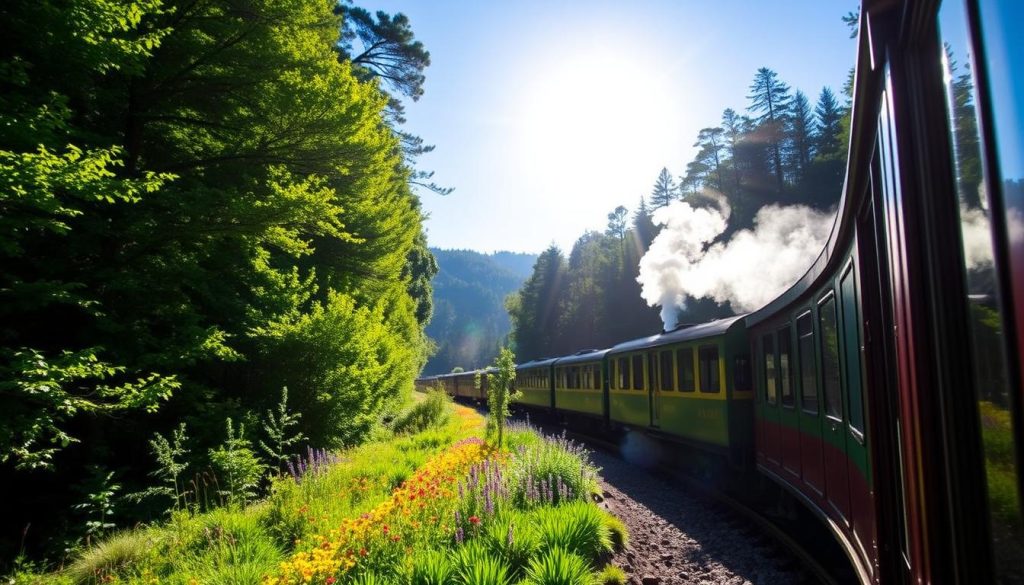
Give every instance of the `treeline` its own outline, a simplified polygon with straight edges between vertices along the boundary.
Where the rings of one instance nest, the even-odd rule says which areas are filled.
[[[467,250],[445,250],[432,248],[431,252],[437,260],[439,271],[432,282],[434,314],[425,331],[437,348],[422,372],[426,375],[448,373],[454,368],[474,369],[486,366],[494,362],[511,329],[511,324],[503,303],[505,298],[520,287],[529,275],[537,256],[533,254],[502,252],[488,254]]]
[[[813,108],[803,92],[794,91],[769,68],[760,68],[751,83],[746,115],[731,108],[724,109],[719,125],[701,129],[696,140],[697,154],[676,177],[666,168],[661,171],[647,199],[642,198],[632,216],[624,205],[611,212],[605,233],[587,232],[576,242],[567,259],[556,246],[542,253],[529,280],[508,302],[518,358],[525,360],[567,354],[586,348],[604,348],[618,342],[659,332],[662,326],[657,310],[649,307],[640,297],[639,262],[662,227],[652,222],[653,213],[675,201],[684,201],[695,207],[728,205],[732,213],[722,239],[727,239],[738,230],[752,228],[757,213],[764,205],[805,205],[826,211],[837,205],[841,192],[849,131],[850,81],[845,89],[846,97],[842,104],[831,89],[823,87]],[[679,323],[694,323],[732,314],[731,308],[705,299],[688,299]]]
[[[419,202],[410,185],[428,176],[413,167],[414,156],[430,147],[400,131],[402,99],[419,97],[429,56],[403,16],[369,13],[347,3],[298,0],[208,0],[198,1],[15,0],[0,7],[0,254],[0,480],[8,497],[0,539],[0,564],[18,552],[60,551],[82,535],[89,503],[116,483],[123,494],[155,483],[149,439],[186,425],[190,442],[189,473],[206,469],[215,445],[254,444],[264,439],[263,416],[289,388],[287,410],[296,413],[305,444],[330,448],[358,443],[405,392],[428,356],[423,328],[431,313],[430,280],[437,268],[426,246]],[[114,499],[104,521],[124,525],[159,514],[168,503],[147,500],[136,506]],[[228,418],[247,430],[245,436],[227,434]]]

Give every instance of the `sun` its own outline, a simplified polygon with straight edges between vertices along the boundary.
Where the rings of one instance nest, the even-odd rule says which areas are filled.
[[[515,107],[512,145],[514,158],[531,188],[543,196],[546,205],[567,211],[593,208],[599,218],[617,204],[634,205],[661,166],[675,162],[668,158],[681,156],[677,110],[667,75],[647,63],[655,62],[639,52],[614,51],[609,48],[594,48],[565,55],[536,67],[526,79]]]

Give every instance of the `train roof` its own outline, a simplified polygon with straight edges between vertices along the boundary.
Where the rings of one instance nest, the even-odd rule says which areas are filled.
[[[516,366],[517,371],[523,369],[539,367],[543,367],[550,366],[560,358],[540,358],[542,359],[533,360]]]
[[[616,345],[605,352],[611,354],[632,351],[721,335],[746,317],[746,313],[696,325],[674,329],[674,330],[647,337],[627,341]]]
[[[611,350],[607,349],[591,349],[577,352],[572,355],[558,358],[554,361],[556,366],[566,365],[599,361]]]

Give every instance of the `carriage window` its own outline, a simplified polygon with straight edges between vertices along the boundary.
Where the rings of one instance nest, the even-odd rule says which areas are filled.
[[[602,389],[602,372],[600,366],[593,366],[594,370],[595,389]]]
[[[791,347],[790,328],[788,324],[778,331],[779,378],[781,401],[781,405],[789,407],[793,407],[794,403],[794,389],[795,385],[793,379],[795,373],[792,367],[791,360]]]
[[[805,412],[817,414],[818,408],[816,370],[814,350],[814,334],[811,313],[807,312],[799,317],[797,321],[798,345],[801,385],[801,406]]]
[[[630,377],[629,372],[629,361],[624,357],[618,359],[618,389],[629,389],[629,381]]]
[[[735,357],[734,362],[734,391],[747,392],[751,391],[751,369],[749,357],[744,355]]]
[[[699,360],[700,388],[702,393],[717,393],[720,389],[719,363],[718,350],[717,346],[703,346],[699,348]]]
[[[676,362],[679,390],[683,392],[691,392],[695,391],[693,357],[693,349],[688,347],[676,351]]]
[[[644,382],[643,359],[643,355],[634,355],[632,358],[633,384],[633,389],[640,390],[644,390]]]
[[[670,391],[674,389],[673,376],[673,372],[672,351],[660,351],[659,356],[660,386],[660,390],[665,391]]]
[[[863,393],[861,378],[859,320],[857,302],[857,296],[853,265],[851,264],[842,277],[840,289],[842,312],[842,324],[844,347],[847,400],[848,423],[852,429],[863,435],[864,429],[864,416]]]
[[[842,404],[837,322],[835,297],[831,294],[827,300],[819,305],[819,329],[821,333],[822,377],[826,416],[842,421]]]
[[[968,19],[963,3],[944,1],[938,16],[942,51],[936,56],[942,64],[945,76],[947,110],[960,215],[963,273],[966,284],[970,353],[981,440],[995,568],[998,583],[1017,583],[1024,579],[1024,526],[1018,489],[1021,479],[1021,428],[1015,428],[1013,393],[1020,392],[1011,381],[1008,356],[1014,356],[1008,344],[1014,328],[1003,329],[1012,320],[998,286],[999,282],[1014,282],[1013,288],[1019,287],[1021,245],[1017,238],[1024,230],[1024,150],[1020,139],[1024,138],[1024,87],[1021,83],[1024,57],[1021,41],[1023,17],[1020,0],[984,0],[977,3],[978,24],[985,52],[981,60],[969,44]],[[981,139],[977,106],[980,89],[986,90],[989,108],[989,145]],[[987,87],[976,86],[975,63],[987,68]],[[995,249],[1005,250],[1007,272],[1001,275]],[[992,159],[984,158],[985,146],[991,146]],[[998,249],[992,241],[1002,241]]]
[[[762,343],[762,352],[763,352],[765,400],[769,405],[775,405],[777,400],[776,375],[776,361],[774,347],[774,337],[770,334],[764,336]]]

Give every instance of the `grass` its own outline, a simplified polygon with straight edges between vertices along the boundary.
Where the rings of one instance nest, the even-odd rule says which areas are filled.
[[[483,418],[473,410],[442,401],[447,414],[436,416],[438,398],[430,394],[397,419],[395,436],[338,454],[337,461],[304,475],[275,478],[269,498],[247,507],[231,506],[200,514],[178,513],[163,525],[122,532],[85,551],[66,571],[48,574],[22,572],[11,583],[104,583],[193,585],[197,584],[326,585],[591,585],[600,581],[615,585],[611,567],[597,573],[609,551],[627,541],[626,527],[593,503],[597,472],[583,449],[561,437],[541,437],[534,429],[518,426],[508,432],[509,448],[500,451],[482,442]]]
[[[983,444],[986,461],[986,472],[991,513],[1001,527],[1018,527],[1020,522],[1021,514],[1017,490],[1012,428],[1009,411],[998,407],[990,402],[981,401],[979,405]]]

